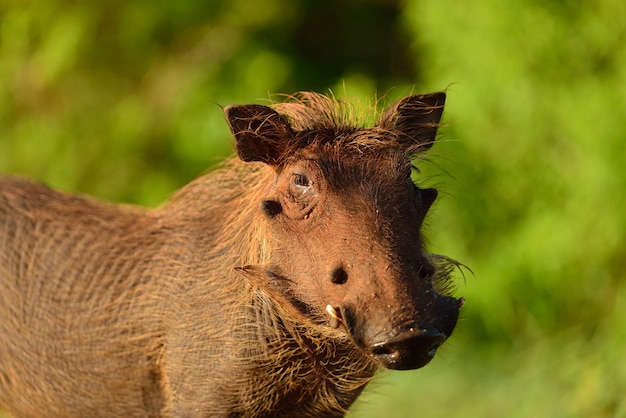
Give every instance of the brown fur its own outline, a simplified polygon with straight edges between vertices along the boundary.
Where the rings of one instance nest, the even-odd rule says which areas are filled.
[[[372,129],[357,127],[345,103],[309,92],[272,109],[253,105],[225,109],[237,142],[238,157],[181,189],[167,204],[153,211],[98,202],[90,198],[64,194],[26,180],[0,177],[0,403],[17,417],[272,416],[324,417],[342,415],[381,365],[405,369],[370,347],[383,337],[368,335],[369,330],[400,329],[421,320],[443,329],[446,338],[455,324],[459,302],[433,292],[446,282],[449,263],[423,252],[418,230],[433,195],[420,190],[415,207],[406,202],[415,192],[410,181],[410,156],[431,146],[443,104],[441,97],[420,96],[393,106]],[[302,170],[315,182],[308,188],[292,183]],[[340,324],[324,311],[327,304],[338,307]],[[347,276],[345,285],[331,275]],[[424,365],[408,361],[406,369]]]

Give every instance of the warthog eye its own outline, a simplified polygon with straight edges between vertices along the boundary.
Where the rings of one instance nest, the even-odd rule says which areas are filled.
[[[305,189],[309,187],[310,187],[311,183],[310,179],[305,175],[300,173],[294,173],[292,179],[293,185],[298,188],[301,189]]]

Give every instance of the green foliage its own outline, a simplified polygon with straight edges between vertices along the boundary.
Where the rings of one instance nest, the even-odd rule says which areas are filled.
[[[0,4],[0,171],[26,174],[63,189],[89,193],[111,200],[156,205],[172,191],[230,153],[229,135],[219,104],[268,101],[271,94],[311,89],[371,99],[377,92],[391,100],[406,94],[449,88],[445,130],[429,161],[421,161],[427,184],[441,186],[444,193],[430,221],[430,248],[463,261],[474,271],[458,289],[468,300],[457,332],[430,366],[416,372],[384,372],[353,407],[353,416],[527,417],[532,416],[595,417],[626,416],[626,367],[621,357],[626,341],[626,290],[622,265],[626,256],[624,141],[626,109],[626,5],[620,0],[579,1],[411,0],[402,3],[368,0],[310,2],[303,0],[145,2],[51,0],[44,2],[10,0]]]

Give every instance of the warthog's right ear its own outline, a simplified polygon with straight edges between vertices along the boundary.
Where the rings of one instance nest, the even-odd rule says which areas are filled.
[[[236,150],[240,159],[246,162],[258,161],[273,165],[279,165],[288,141],[294,135],[291,127],[285,117],[279,114],[270,107],[259,105],[235,105],[226,107],[224,111],[231,130],[236,140]]]
[[[442,115],[446,96],[444,92],[437,92],[437,93],[409,96],[394,103],[380,118],[378,126],[398,132],[398,141],[410,151],[420,151],[429,149],[434,143],[437,132]]]

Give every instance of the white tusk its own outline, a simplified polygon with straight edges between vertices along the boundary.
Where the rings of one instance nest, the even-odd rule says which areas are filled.
[[[330,315],[331,317],[340,321],[341,319],[335,308],[329,304],[326,306],[326,310]]]

